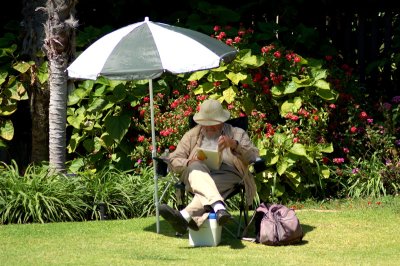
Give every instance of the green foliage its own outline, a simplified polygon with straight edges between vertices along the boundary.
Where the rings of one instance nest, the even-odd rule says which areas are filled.
[[[126,219],[135,216],[140,211],[142,206],[137,205],[135,192],[141,184],[141,178],[146,178],[128,172],[124,172],[114,168],[105,168],[95,173],[89,171],[81,173],[80,172],[79,179],[85,189],[85,197],[84,201],[90,205],[89,210],[89,219],[94,219],[96,220],[103,219],[101,209],[103,206],[107,219]]]
[[[54,222],[83,220],[85,216],[87,206],[83,200],[84,189],[77,180],[67,178],[66,176],[58,174],[50,174],[48,166],[30,166],[26,169],[24,174],[20,176],[18,167],[14,161],[12,165],[7,165],[3,163],[0,172],[0,221],[2,224],[13,223],[37,223]]]
[[[115,168],[105,168],[97,172],[93,171],[80,172],[79,175],[71,174],[67,175],[52,173],[47,165],[37,166],[29,166],[22,176],[14,161],[12,165],[7,165],[3,163],[0,169],[0,224],[17,223],[41,223],[71,221],[100,220],[105,219],[128,219],[134,217],[151,216],[155,214],[153,168],[145,167],[136,172],[130,171],[121,171]],[[175,180],[166,177],[158,181],[159,190],[165,191],[164,197],[168,203],[173,204],[175,201],[174,190],[170,183]]]

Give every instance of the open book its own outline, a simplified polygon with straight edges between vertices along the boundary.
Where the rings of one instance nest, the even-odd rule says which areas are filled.
[[[217,170],[220,168],[222,161],[222,157],[220,152],[217,151],[219,150],[214,150],[202,148],[198,148],[197,153],[197,157],[205,163],[209,168],[213,170]],[[204,161],[203,159],[204,157]]]

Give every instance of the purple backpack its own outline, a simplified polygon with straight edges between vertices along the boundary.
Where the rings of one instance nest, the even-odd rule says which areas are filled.
[[[255,233],[256,235],[255,242],[273,246],[295,244],[301,242],[304,235],[303,231],[298,218],[295,213],[295,211],[281,204],[269,204],[261,203],[257,208],[253,217],[252,218],[255,222]]]

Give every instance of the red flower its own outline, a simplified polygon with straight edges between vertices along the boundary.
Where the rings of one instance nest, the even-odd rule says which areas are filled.
[[[143,142],[145,139],[145,137],[141,135],[138,137],[138,142]]]
[[[217,25],[214,26],[214,31],[217,32],[221,30],[221,26]]]
[[[281,55],[280,51],[275,51],[277,52],[273,52],[275,53],[273,54],[275,58],[280,58],[281,56]]]
[[[177,148],[173,145],[171,145],[170,144],[169,149],[171,152],[175,150]]]
[[[350,128],[350,132],[354,134],[355,133],[357,132],[357,127],[353,126]]]
[[[359,118],[363,120],[368,118],[368,116],[366,112],[364,111],[362,111],[359,116]]]

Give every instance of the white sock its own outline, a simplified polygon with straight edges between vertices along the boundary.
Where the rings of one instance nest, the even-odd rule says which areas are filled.
[[[224,210],[226,209],[224,205],[223,206],[222,202],[218,201],[214,203],[210,206],[214,209],[215,214],[218,210]]]
[[[191,217],[188,212],[184,209],[180,211],[181,215],[184,217],[187,222],[190,222],[192,218]]]

